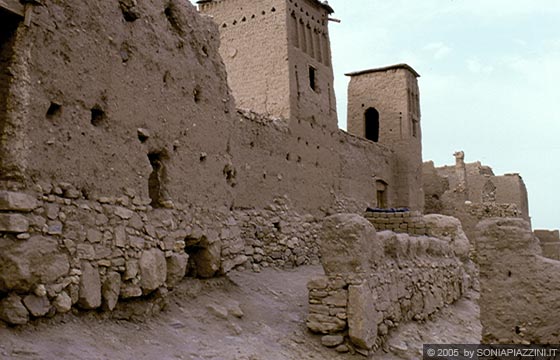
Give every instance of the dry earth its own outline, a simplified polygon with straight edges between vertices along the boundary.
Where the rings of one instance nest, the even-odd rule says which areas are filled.
[[[83,360],[103,359],[118,360],[133,359],[248,360],[323,359],[364,359],[359,354],[339,354],[320,345],[320,338],[307,332],[304,321],[307,311],[307,279],[322,272],[322,268],[315,266],[288,271],[266,269],[259,273],[233,273],[227,278],[205,280],[185,279],[169,297],[169,304],[165,311],[142,321],[127,321],[111,319],[98,313],[79,315],[70,314],[47,320],[42,320],[22,328],[0,328],[0,359]],[[480,341],[481,326],[478,316],[477,293],[472,293],[452,306],[447,307],[427,323],[413,323],[402,325],[391,336],[384,350],[379,350],[373,359],[420,359],[422,343],[475,343]]]

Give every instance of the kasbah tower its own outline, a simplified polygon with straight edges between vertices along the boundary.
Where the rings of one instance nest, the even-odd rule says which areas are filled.
[[[220,28],[221,42],[220,51],[228,73],[228,81],[239,108],[249,109],[258,113],[289,119],[291,132],[297,134],[302,122],[330,130],[337,128],[337,115],[329,33],[328,29],[329,17],[334,11],[327,3],[316,0],[202,0],[198,2],[200,12],[212,16]],[[408,207],[415,210],[423,210],[422,171],[421,120],[417,79],[420,75],[406,63],[392,66],[345,74],[351,77],[348,93],[348,132],[393,150],[393,184],[387,184],[383,179],[376,181],[377,193],[377,207]],[[387,193],[393,194],[391,199],[387,199]],[[393,191],[387,191],[390,185]]]

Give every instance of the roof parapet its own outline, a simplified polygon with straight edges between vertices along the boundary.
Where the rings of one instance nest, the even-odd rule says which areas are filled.
[[[401,64],[397,64],[383,67],[363,70],[354,72],[347,73],[344,75],[352,77],[353,76],[357,76],[370,73],[380,72],[384,72],[389,70],[400,69],[404,69],[409,71],[417,78],[421,76],[412,68],[412,67],[407,64],[403,63],[399,63]]]

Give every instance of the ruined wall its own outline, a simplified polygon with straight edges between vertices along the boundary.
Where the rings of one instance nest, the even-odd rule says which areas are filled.
[[[385,179],[379,178],[391,187],[395,187],[398,195],[388,207],[409,207],[414,210],[423,211],[424,195],[422,189],[422,156],[420,114],[417,78],[418,74],[407,65],[396,65],[386,68],[370,70],[348,74],[351,78],[348,90],[348,131],[358,136],[367,138],[366,129],[366,116],[369,111],[375,112],[377,120],[373,119],[369,121],[374,133],[371,140],[375,142],[375,135],[379,135],[377,141],[395,152],[394,171],[396,175],[394,179],[395,183],[388,183]]]
[[[236,269],[259,271],[262,267],[292,267],[319,262],[317,238],[323,216],[339,211],[362,211],[368,206],[375,206],[375,174],[391,179],[393,153],[387,148],[299,118],[288,128],[286,119],[261,116],[247,111],[235,111],[218,50],[218,31],[212,21],[199,16],[190,4],[154,0],[138,4],[124,0],[110,3],[86,2],[60,4],[48,1],[41,7],[36,7],[30,29],[20,25],[15,36],[1,47],[13,44],[9,70],[12,78],[8,91],[1,145],[10,151],[2,153],[0,208],[0,319],[12,324],[23,324],[30,319],[76,309],[118,309],[134,299],[162,297],[183,276],[211,277]],[[11,161],[19,177],[13,177],[6,161]]]
[[[541,248],[543,256],[556,260],[560,260],[560,235],[559,230],[534,230],[534,235],[538,238]]]
[[[508,174],[497,177],[489,166],[484,166],[480,162],[464,163],[464,154],[459,152],[461,159],[456,161],[454,166],[435,167],[433,162],[427,162],[423,164],[423,184],[425,196],[425,212],[429,214],[444,214],[459,218],[468,237],[473,239],[476,233],[475,228],[479,220],[495,217],[520,217],[530,221],[528,206],[528,197],[525,185],[521,177],[517,174]]]
[[[509,203],[516,204],[524,219],[530,222],[527,190],[522,178],[519,174],[506,174],[503,176],[495,176],[491,178],[491,181],[495,187],[495,201],[498,203]]]
[[[227,113],[233,111],[233,103],[225,81],[226,74],[217,52],[218,40],[213,23],[196,15],[196,10],[188,3],[152,1],[129,8],[116,2],[61,4],[47,1],[44,6],[34,8],[34,21],[30,29],[20,28],[13,58],[15,63],[22,62],[12,70],[14,78],[10,92],[17,100],[16,105],[8,111],[8,121],[25,143],[25,149],[18,161],[19,168],[26,173],[28,185],[46,181],[71,183],[86,197],[120,195],[125,188],[131,188],[144,197],[148,197],[151,177],[159,183],[160,200],[171,200],[177,202],[202,202],[212,206],[230,206],[230,188],[222,171],[231,160],[226,151],[232,121]],[[149,19],[151,26],[144,25]]]
[[[374,144],[338,130],[328,130],[305,121],[296,121],[289,126],[282,118],[271,118],[245,111],[240,111],[240,119],[235,129],[237,141],[231,143],[231,149],[236,170],[236,186],[234,192],[233,207],[237,209],[257,208],[266,206],[278,197],[287,197],[298,211],[315,215],[322,215],[342,211],[363,212],[367,207],[376,205],[375,182],[372,177],[377,173],[388,179],[392,179],[392,152],[382,146]],[[394,196],[394,192],[389,191],[389,196]],[[297,126],[297,131],[290,130]]]
[[[560,304],[559,300],[560,282],[557,275],[560,270],[560,262],[542,257],[538,241],[531,231],[529,223],[522,219],[506,218],[504,219],[489,219],[481,222],[478,226],[479,235],[476,242],[476,247],[480,269],[480,317],[483,328],[482,336],[485,343],[521,343],[525,344],[534,343],[545,344],[558,342],[560,338],[558,327],[560,319]]]
[[[417,237],[385,231],[378,233],[367,220],[357,215],[339,214],[325,219],[319,242],[325,276],[313,279],[308,283],[309,295],[309,315],[307,319],[307,328],[316,333],[323,334],[322,343],[329,347],[351,347],[365,355],[382,344],[390,329],[405,321],[425,319],[443,307],[457,300],[463,292],[464,276],[462,265],[447,240],[425,237]]]

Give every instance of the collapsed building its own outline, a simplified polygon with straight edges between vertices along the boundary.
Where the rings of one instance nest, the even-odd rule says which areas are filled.
[[[119,311],[125,304],[147,298],[154,304],[145,311],[157,311],[164,297],[185,275],[207,278],[238,270],[258,271],[265,266],[283,268],[322,263],[327,276],[310,282],[309,330],[326,335],[325,342],[343,352],[351,346],[365,353],[381,345],[389,330],[401,321],[424,319],[460,297],[473,282],[468,240],[457,220],[439,215],[422,216],[423,210],[459,217],[471,237],[475,224],[464,220],[463,211],[448,204],[489,197],[501,202],[500,181],[496,176],[485,182],[451,175],[422,163],[421,118],[417,71],[404,64],[349,73],[348,132],[338,129],[328,24],[333,8],[319,0],[200,0],[199,13],[190,3],[178,0],[134,0],[22,3],[6,0],[0,3],[0,293],[0,319],[13,325],[75,309]],[[528,219],[526,192],[517,177],[518,208],[510,214]],[[382,212],[360,217],[366,208],[402,208],[402,212]],[[453,190],[463,182],[473,183],[473,190]]]

